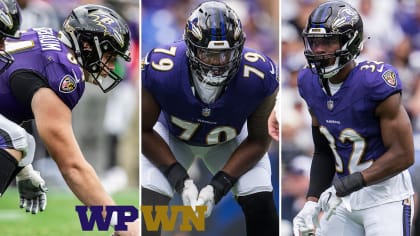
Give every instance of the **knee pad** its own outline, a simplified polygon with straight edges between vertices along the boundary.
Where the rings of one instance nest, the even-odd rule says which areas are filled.
[[[279,218],[277,210],[274,201],[273,192],[259,192],[250,195],[242,196],[238,197],[237,200],[242,209],[245,216],[247,236],[275,236],[279,235]]]
[[[3,149],[0,149],[0,196],[3,195],[3,194],[12,181],[22,168],[18,167],[18,163],[16,159],[13,156]]]
[[[171,198],[169,197],[154,191],[150,190],[151,189],[142,188],[141,198],[142,204],[140,205],[145,206],[168,205]],[[141,235],[144,236],[160,236],[161,234],[161,230],[160,227],[158,231],[148,231],[145,224],[143,217],[142,218],[142,231]],[[152,213],[153,217],[156,217],[156,215]]]

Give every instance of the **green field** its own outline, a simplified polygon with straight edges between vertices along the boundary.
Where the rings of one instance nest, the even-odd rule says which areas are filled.
[[[16,188],[10,187],[6,192],[4,196],[0,198],[0,235],[11,236],[72,236],[87,235],[110,236],[112,232],[111,227],[109,231],[98,231],[95,225],[94,231],[82,231],[77,213],[74,206],[81,204],[71,192],[64,190],[50,189],[48,193],[48,200],[46,212],[41,212],[35,215],[30,214],[19,208],[19,203],[18,194]],[[124,191],[113,195],[116,202],[121,205],[132,205],[138,207],[138,189]]]

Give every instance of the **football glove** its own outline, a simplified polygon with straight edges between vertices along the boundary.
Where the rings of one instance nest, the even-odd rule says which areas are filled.
[[[313,201],[307,201],[304,206],[300,211],[294,218],[293,221],[293,232],[295,236],[306,235],[314,235],[314,231],[315,229],[314,225],[313,220],[316,216],[317,218],[320,211],[320,210],[318,206],[318,203]]]
[[[331,186],[331,187],[324,191],[321,195],[318,202],[319,206],[319,208],[324,212],[325,220],[329,220],[331,216],[335,214],[336,212],[337,207],[343,204],[346,209],[350,212],[352,211],[350,206],[349,204],[349,200],[345,197],[338,197],[336,194],[336,190],[334,186]],[[317,219],[314,219],[314,224],[318,227],[319,227],[319,223],[318,223]]]
[[[223,196],[225,196],[237,181],[237,178],[233,177],[222,171],[218,171],[212,179],[211,182],[200,191],[196,204],[197,205],[204,205],[208,207],[205,213],[205,218],[210,216],[215,204],[219,202]]]
[[[40,172],[34,170],[31,164],[29,164],[22,169],[16,176],[16,181],[20,198],[20,208],[26,208],[26,212],[31,212],[32,214],[36,214],[40,211],[45,211],[47,203],[47,198],[46,193],[48,190],[45,184],[45,182],[40,175]]]
[[[182,200],[184,205],[189,205],[195,210],[196,203],[198,194],[198,190],[192,179],[188,179],[184,181],[184,187],[181,194]]]
[[[346,176],[342,178],[335,178],[333,182],[334,188],[335,186],[337,196],[342,197],[346,196],[354,192],[359,190],[365,186],[366,186],[362,175],[359,171],[354,173]]]
[[[326,220],[329,220],[331,216],[335,214],[337,207],[342,203],[342,199],[336,195],[336,191],[333,185],[331,187],[324,191],[321,195],[318,202],[319,206],[324,213]],[[317,224],[316,220],[315,222],[314,220],[315,225]]]
[[[196,204],[197,205],[205,205],[207,208],[205,214],[205,216],[206,218],[210,216],[215,204],[214,194],[214,190],[213,186],[209,185],[208,185],[201,189],[201,190],[198,196],[198,198]]]

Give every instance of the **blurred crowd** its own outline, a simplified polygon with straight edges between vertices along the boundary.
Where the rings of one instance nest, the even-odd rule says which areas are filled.
[[[153,1],[141,1],[142,12],[141,13],[141,53],[143,57],[154,47],[182,39],[183,33],[187,18],[192,9],[196,7],[203,0],[155,0]],[[239,16],[246,36],[245,46],[258,50],[269,56],[273,61],[278,62],[279,58],[279,1],[253,0],[225,0],[225,2],[234,9]],[[243,216],[240,208],[230,193],[228,196],[222,199],[206,223],[206,232],[193,232],[193,235],[209,236],[216,235],[222,236],[226,235],[245,235],[244,229],[245,229]],[[279,142],[273,142],[269,155],[271,160],[272,168],[272,177],[275,193],[275,200],[279,199],[279,161],[278,157],[279,147]],[[210,174],[200,161],[197,161],[189,171],[190,175],[195,179],[199,179],[197,186],[204,186],[211,177]],[[191,235],[184,232],[164,232],[165,236],[173,235],[180,236]],[[181,199],[177,198],[172,199],[172,204],[182,204]]]
[[[125,18],[131,30],[131,60],[129,64],[117,63],[118,71],[123,75],[124,81],[111,91],[105,94],[94,85],[87,84],[85,94],[73,112],[74,131],[77,139],[86,158],[93,166],[99,175],[106,190],[111,194],[129,188],[138,188],[139,184],[138,178],[139,142],[138,132],[139,94],[138,86],[139,70],[139,2],[135,0],[76,0],[72,1],[62,0],[16,0],[21,8],[22,21],[21,29],[40,27],[50,27],[56,30],[60,30],[64,20],[73,8],[85,4],[97,4],[107,6],[115,10]],[[40,170],[50,189],[58,188],[68,189],[57,168],[42,144],[38,138],[34,166]],[[36,128],[33,123],[25,124],[26,128],[37,136]]]
[[[290,228],[293,217],[303,206],[309,179],[308,173],[311,165],[302,164],[296,168],[295,162],[304,163],[310,163],[313,150],[310,119],[306,105],[299,95],[297,89],[297,73],[306,63],[303,51],[303,42],[301,38],[301,33],[311,11],[323,1],[317,0],[301,0],[289,1],[281,0],[281,72],[280,79],[282,87],[281,105],[282,113],[281,127],[282,133],[281,153],[283,170],[282,183],[282,213],[284,225],[282,235],[291,236]],[[420,0],[349,0],[348,2],[357,8],[363,19],[365,44],[361,54],[357,60],[365,60],[382,61],[392,65],[398,69],[400,77],[403,83],[403,102],[408,112],[412,122],[415,137],[416,163],[411,169],[415,191],[420,192],[420,108]],[[420,224],[414,227],[420,230]]]

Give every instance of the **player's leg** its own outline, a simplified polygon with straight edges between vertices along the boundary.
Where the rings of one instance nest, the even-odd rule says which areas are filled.
[[[163,206],[168,205],[171,198],[169,197],[152,190],[142,187],[142,191],[141,196],[142,202],[141,206],[153,206],[161,205]],[[160,236],[161,234],[161,226],[158,227],[160,228],[156,231],[148,230],[148,226],[146,225],[143,213],[142,214],[142,234],[140,235],[147,236]],[[152,214],[153,219],[155,219],[156,215],[156,211],[153,211]]]
[[[15,177],[20,170],[22,169],[18,167],[18,161],[8,152],[3,149],[0,149],[0,196],[2,196],[11,182]]]
[[[141,164],[140,177],[142,189],[142,201],[141,205],[145,206],[168,205],[174,194],[174,190],[166,178],[160,170],[143,155],[141,155]],[[183,165],[187,170],[193,161],[193,157],[187,145],[173,137],[169,134],[167,129],[162,124],[158,122],[154,128],[169,146],[178,161]],[[145,222],[144,217],[142,217],[142,235],[147,236],[160,236],[160,229],[157,231],[148,231]]]
[[[316,229],[316,235],[319,236],[331,235],[338,236],[346,236],[350,235],[355,236],[364,236],[364,230],[363,225],[355,222],[357,211],[353,210],[352,213],[348,212],[345,208],[343,204],[340,204],[337,208],[335,213],[328,219],[326,219],[325,215],[321,216],[319,223],[321,227]]]
[[[412,196],[411,198],[405,200],[388,203],[375,207],[364,210],[364,214],[360,216],[363,220],[363,223],[365,227],[365,235],[368,236],[408,236],[410,235],[413,216],[414,208]]]
[[[25,131],[22,127],[15,123],[0,115],[0,195],[2,195],[13,180],[19,171],[25,166],[31,163],[33,159],[35,150],[35,142],[32,136]]]
[[[271,181],[271,168],[270,161],[266,153],[259,162],[251,169],[239,178],[232,190],[238,201],[244,213],[245,217],[247,232],[247,236],[264,236],[279,235],[279,217],[274,203],[273,192],[272,194],[273,189]],[[214,173],[221,169],[233,152],[246,136],[246,131],[244,128],[241,133],[236,139],[220,145],[211,149],[207,154],[204,160],[205,163],[212,173]]]
[[[242,196],[237,197],[237,200],[243,211],[245,216],[247,236],[269,236],[273,235],[275,236],[279,235],[279,220],[278,213],[276,209],[273,196],[273,192],[258,192],[253,194]]]
[[[244,213],[245,217],[247,233],[248,236],[260,236],[279,235],[279,221],[278,212],[275,206],[273,192],[273,188],[271,182],[271,168],[269,159],[266,153],[263,158],[251,169],[249,171],[239,178],[237,185],[233,189],[233,191],[241,208]]]

